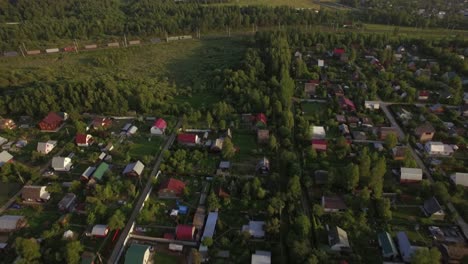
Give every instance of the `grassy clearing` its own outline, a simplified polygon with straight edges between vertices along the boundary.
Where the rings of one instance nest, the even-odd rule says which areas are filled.
[[[132,142],[129,152],[130,156],[137,159],[141,159],[145,156],[154,156],[160,151],[162,143],[164,139],[161,137],[153,137],[139,136],[141,137],[137,137],[131,138],[128,140]]]
[[[415,37],[434,38],[449,37],[447,36],[453,37],[457,35],[467,38],[468,36],[468,32],[464,30],[449,30],[441,28],[422,29],[418,28],[410,27],[404,27],[390,25],[370,24],[365,24],[364,32],[373,33],[384,33],[393,34],[396,27],[398,28],[398,35],[400,36]]]
[[[180,263],[180,258],[176,256],[170,255],[166,253],[162,252],[156,252],[154,255],[154,263],[173,264]]]
[[[0,204],[2,204],[4,203],[17,192],[20,190],[21,186],[19,183],[0,183]]]

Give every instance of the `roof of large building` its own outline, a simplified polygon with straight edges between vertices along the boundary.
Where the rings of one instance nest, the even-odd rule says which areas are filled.
[[[17,229],[19,221],[24,220],[24,216],[14,215],[2,215],[4,216],[0,216],[0,230],[10,230],[12,231]]]
[[[65,119],[55,112],[49,112],[48,115],[41,121],[49,124],[53,124],[59,122],[61,122]]]
[[[101,180],[105,172],[109,169],[109,165],[107,163],[103,162],[99,164],[99,165],[94,172],[92,176],[96,179]]]
[[[167,123],[164,119],[160,118],[158,119],[157,119],[153,125],[153,127],[155,127],[161,129],[165,129],[167,127]]]
[[[179,180],[172,178],[165,180],[161,185],[160,190],[167,189],[168,189],[172,190],[178,194],[181,194],[183,191],[185,187],[185,183]]]
[[[2,151],[0,154],[0,167],[4,165],[3,164],[8,162],[13,159],[13,156],[7,151]]]
[[[145,245],[138,244],[132,243],[128,249],[125,255],[125,264],[133,264],[144,263],[144,258],[147,251],[149,251],[149,246]]]
[[[176,238],[180,240],[193,240],[193,236],[195,231],[195,227],[193,225],[189,225],[179,224],[176,228]]]
[[[395,255],[397,254],[397,250],[394,242],[392,238],[388,232],[382,232],[378,234],[378,240],[380,245],[382,249],[383,254],[386,255],[391,254]]]

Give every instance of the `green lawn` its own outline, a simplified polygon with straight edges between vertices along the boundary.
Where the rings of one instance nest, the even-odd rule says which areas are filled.
[[[9,199],[17,192],[20,190],[21,186],[19,183],[0,183],[0,205],[2,205]]]
[[[301,103],[301,107],[303,112],[304,112],[304,117],[309,120],[311,119],[316,120],[324,121],[327,119],[325,113],[324,109],[326,109],[324,104],[320,103],[315,103],[303,102],[305,103]]]
[[[254,5],[275,6],[287,6],[299,8],[310,8],[319,9],[321,5],[319,5],[312,0],[233,0],[228,3],[221,5],[236,5],[243,6]],[[334,1],[329,1],[332,2]]]
[[[160,252],[156,252],[154,255],[154,263],[161,264],[175,264],[180,262],[179,257],[167,254],[168,253]]]
[[[131,143],[129,153],[132,157],[137,159],[141,159],[145,156],[155,156],[160,151],[164,138],[162,137],[155,137],[137,136],[129,139]]]

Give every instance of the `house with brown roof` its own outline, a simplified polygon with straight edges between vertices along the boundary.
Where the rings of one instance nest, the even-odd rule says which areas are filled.
[[[63,113],[50,112],[38,125],[40,129],[40,130],[47,131],[53,131],[59,128],[68,117],[68,113]]]
[[[261,129],[257,130],[257,142],[260,144],[267,144],[269,141],[269,130],[267,129]]]
[[[438,247],[442,255],[442,262],[440,263],[449,264],[456,264],[467,263],[464,261],[463,260],[468,258],[468,248],[466,245],[460,244],[442,244]]]
[[[404,160],[406,155],[407,147],[403,146],[397,146],[392,149],[392,155],[394,160]]]
[[[94,129],[97,130],[101,130],[109,128],[112,124],[112,120],[111,118],[103,117],[97,117],[93,119],[93,123],[92,124]]]
[[[420,142],[424,142],[431,141],[433,138],[435,133],[435,129],[434,128],[431,124],[427,122],[415,128],[414,133],[417,138]]]
[[[28,185],[24,186],[21,193],[22,197],[23,200],[31,202],[31,201],[36,202],[44,202],[50,199],[50,193],[46,190],[46,186],[37,186]]]
[[[306,97],[308,97],[310,98],[315,96],[316,94],[316,90],[320,82],[319,80],[310,80],[310,81],[305,83],[304,86],[304,90]]]
[[[16,126],[15,122],[11,119],[0,119],[0,130],[10,130],[16,128]]]
[[[336,196],[322,196],[322,200],[321,203],[325,213],[330,213],[343,211],[347,209],[347,207],[343,200],[340,197]]]
[[[4,216],[0,216],[0,232],[2,232],[6,233],[15,231],[22,228],[26,226],[27,224],[26,218],[24,216],[16,215],[2,215]]]
[[[164,181],[163,181],[159,189],[158,194],[159,198],[169,198],[169,199],[173,198],[177,198],[183,195],[183,191],[185,188],[185,183],[179,180],[172,178],[171,178]]]
[[[389,134],[395,134],[393,135],[398,136],[397,129],[394,127],[381,127],[379,130],[379,139],[381,140],[385,140]]]

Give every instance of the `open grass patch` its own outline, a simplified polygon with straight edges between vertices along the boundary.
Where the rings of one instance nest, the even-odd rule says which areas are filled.
[[[141,159],[145,156],[155,156],[161,150],[163,141],[164,141],[163,137],[155,137],[147,136],[149,137],[143,136],[139,136],[137,137],[133,137],[129,139],[130,145],[129,153],[131,157],[137,159]]]
[[[16,193],[21,189],[21,185],[18,183],[0,183],[0,204],[3,204],[9,199]]]
[[[180,263],[180,257],[168,254],[169,253],[161,252],[156,252],[154,255],[154,263],[169,264],[175,264]]]

